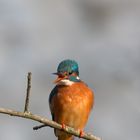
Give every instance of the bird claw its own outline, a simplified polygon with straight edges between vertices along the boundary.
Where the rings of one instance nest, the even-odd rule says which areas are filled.
[[[79,135],[79,136],[81,139],[84,135],[84,131],[82,130],[80,130]]]
[[[63,122],[61,125],[61,129],[64,130],[66,129],[66,126]]]

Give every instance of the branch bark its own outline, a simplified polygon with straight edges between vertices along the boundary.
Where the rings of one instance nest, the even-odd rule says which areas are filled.
[[[78,137],[80,136],[80,132],[70,127],[66,126],[66,128],[62,130],[62,126],[59,124],[53,121],[47,119],[47,118],[37,115],[33,114],[29,112],[21,112],[9,109],[1,108],[0,109],[0,113],[7,114],[13,116],[15,116],[23,118],[30,119],[36,121],[37,121],[46,125],[46,126],[50,126],[50,127],[58,129],[62,131],[64,131],[68,133]],[[89,140],[101,140],[100,138],[90,134],[86,133],[84,133],[82,137],[83,138]]]
[[[24,112],[29,112],[29,101],[31,88],[31,72],[29,72],[27,78],[27,89],[26,96],[25,105]]]

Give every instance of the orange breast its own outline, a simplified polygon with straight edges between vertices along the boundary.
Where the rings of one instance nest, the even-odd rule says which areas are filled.
[[[54,115],[54,120],[59,123],[61,124],[63,123],[76,129],[83,129],[87,121],[88,117],[93,105],[94,101],[94,95],[92,91],[82,82],[77,82],[70,86],[57,86],[57,92],[52,98],[50,105],[51,110]]]

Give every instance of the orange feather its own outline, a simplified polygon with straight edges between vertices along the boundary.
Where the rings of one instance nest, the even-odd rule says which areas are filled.
[[[76,129],[78,129],[83,130],[83,129],[85,126],[88,119],[89,115],[94,103],[94,94],[90,88],[83,82],[82,81],[80,82],[76,82],[71,85],[72,86],[58,85],[56,86],[57,90],[57,92],[52,98],[50,105],[51,111],[54,116],[54,121],[58,122],[58,123],[67,125]],[[55,130],[55,134],[58,138],[58,140],[72,140],[72,136],[71,135],[61,131],[57,130]]]

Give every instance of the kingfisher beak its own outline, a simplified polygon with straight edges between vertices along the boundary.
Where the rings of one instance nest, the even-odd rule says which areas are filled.
[[[51,73],[58,76],[56,79],[56,81],[55,79],[53,83],[56,84],[62,80],[63,78],[64,80],[64,77],[58,73],[57,72],[55,73]]]
[[[56,73],[51,73],[54,75],[59,75],[58,72],[54,72]]]
[[[68,77],[59,73],[55,72],[57,73],[53,73],[53,74],[58,76],[54,82],[53,83],[57,84],[59,82],[64,79],[67,79]]]
[[[53,83],[56,84],[65,78],[63,77],[59,77],[59,75],[56,79],[56,81],[55,79]]]

